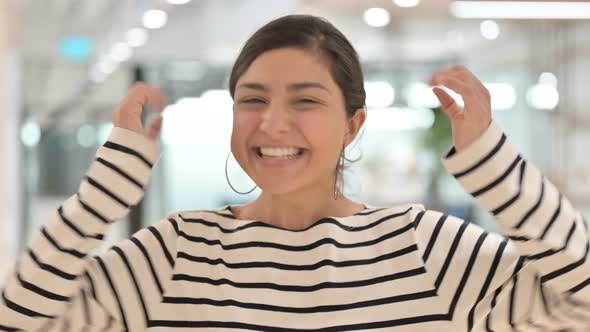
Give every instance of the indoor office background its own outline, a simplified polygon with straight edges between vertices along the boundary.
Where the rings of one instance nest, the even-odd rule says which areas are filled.
[[[326,17],[347,35],[359,52],[365,71],[368,117],[362,136],[347,151],[348,158],[363,157],[345,172],[345,194],[379,207],[418,201],[497,231],[492,217],[478,208],[441,166],[440,160],[451,144],[451,132],[435,97],[424,83],[433,72],[454,64],[464,64],[484,82],[492,94],[493,115],[522,154],[535,163],[586,215],[590,215],[590,102],[587,88],[590,84],[590,2],[541,2],[496,3],[494,8],[479,8],[476,1],[426,0],[105,0],[0,0],[0,183],[0,271],[5,272],[41,224],[45,222],[65,198],[75,193],[96,151],[109,134],[111,113],[134,81],[142,80],[162,88],[169,99],[161,141],[163,156],[155,170],[143,203],[127,219],[114,225],[104,247],[126,237],[138,227],[154,223],[173,210],[206,209],[250,201],[258,195],[258,190],[246,195],[235,194],[226,183],[224,171],[232,122],[232,101],[227,90],[228,74],[242,44],[256,29],[273,18],[292,13],[306,13]],[[243,192],[253,187],[253,183],[230,157],[229,174],[232,183]]]

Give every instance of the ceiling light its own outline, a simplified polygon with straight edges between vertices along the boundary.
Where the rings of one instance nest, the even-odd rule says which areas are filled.
[[[556,108],[559,103],[559,93],[554,85],[543,83],[538,83],[527,90],[527,95],[526,95],[529,106],[542,110],[552,110]]]
[[[365,82],[364,86],[366,93],[366,103],[367,107],[374,108],[372,107],[382,108],[391,106],[395,100],[395,91],[393,87],[387,82],[379,81],[374,82]]]
[[[375,27],[382,27],[387,25],[390,21],[390,15],[388,11],[382,8],[370,8],[365,11],[363,18],[364,17],[365,22],[370,26]]]
[[[491,99],[491,108],[494,110],[505,110],[513,108],[516,103],[517,99],[516,91],[512,85],[505,83],[483,83],[490,93]]]
[[[167,0],[168,3],[175,5],[181,5],[189,3],[192,0]]]
[[[394,0],[394,3],[400,7],[405,8],[413,7],[417,6],[420,2],[420,0]]]
[[[544,72],[539,76],[538,81],[540,83],[548,84],[550,85],[557,86],[557,77],[552,73],[548,72]]]
[[[114,44],[113,46],[110,54],[113,60],[117,62],[122,62],[127,60],[131,57],[132,53],[131,47],[125,43],[121,43]]]
[[[158,29],[163,27],[167,22],[167,13],[161,10],[149,10],[145,12],[142,18],[142,22],[144,26],[149,29]]]
[[[142,46],[146,43],[148,36],[148,34],[146,30],[142,28],[133,28],[128,31],[126,35],[126,40],[128,45],[132,47],[138,47]]]
[[[480,32],[483,37],[489,40],[493,40],[497,39],[500,33],[500,29],[498,25],[495,21],[491,20],[486,20],[481,22],[480,27]]]

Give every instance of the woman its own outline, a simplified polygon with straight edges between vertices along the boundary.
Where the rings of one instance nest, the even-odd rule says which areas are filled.
[[[5,284],[0,305],[0,328],[11,331],[113,330],[199,330],[322,331],[378,330],[399,331],[536,330],[587,330],[590,322],[588,243],[588,230],[582,217],[534,166],[520,157],[491,116],[489,93],[479,80],[462,65],[443,70],[431,77],[430,85],[443,85],[462,95],[466,106],[462,111],[442,89],[433,89],[452,122],[454,146],[442,162],[479,204],[494,214],[510,241],[454,217],[426,210],[419,204],[378,209],[343,197],[338,184],[345,147],[352,142],[365,121],[363,77],[357,54],[345,37],[328,22],[312,16],[286,16],[265,25],[248,40],[231,71],[230,91],[235,103],[231,149],[241,166],[263,191],[258,198],[245,206],[226,206],[216,211],[177,211],[96,257],[87,254],[99,244],[111,223],[124,217],[142,196],[152,168],[160,156],[155,142],[163,120],[159,117],[144,131],[140,118],[142,106],[149,103],[162,109],[165,103],[159,91],[142,84],[135,86],[114,113],[115,129],[99,151],[76,195],[67,199],[28,247]]]

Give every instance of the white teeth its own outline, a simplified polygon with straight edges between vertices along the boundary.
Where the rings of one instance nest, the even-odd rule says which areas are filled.
[[[301,150],[302,149],[292,148],[261,148],[259,149],[262,155],[265,156],[277,158],[286,158],[293,157],[299,154]]]

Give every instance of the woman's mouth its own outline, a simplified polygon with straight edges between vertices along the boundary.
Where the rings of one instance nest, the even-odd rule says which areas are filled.
[[[303,154],[306,149],[300,148],[277,148],[261,147],[257,147],[256,151],[260,157],[274,159],[293,159]]]
[[[256,147],[253,149],[257,157],[258,162],[259,160],[264,166],[275,167],[283,167],[291,165],[301,159],[307,154],[308,150],[303,148],[283,147]]]

